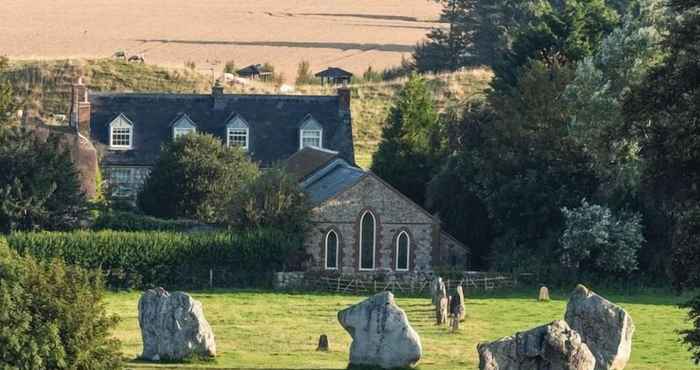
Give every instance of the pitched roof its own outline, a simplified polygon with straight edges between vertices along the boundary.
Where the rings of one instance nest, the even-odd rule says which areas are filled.
[[[261,64],[254,64],[243,68],[237,71],[237,74],[241,76],[246,76],[262,74],[268,74],[272,72],[263,65]]]
[[[298,181],[302,181],[315,172],[323,167],[332,160],[338,158],[339,152],[312,147],[306,147],[295,153],[285,161],[285,170],[289,173]]]
[[[314,172],[303,181],[301,185],[309,197],[311,204],[315,206],[343,192],[358,183],[364,177],[368,174],[359,168],[350,165],[342,159],[335,159],[324,167]]]
[[[316,77],[332,78],[347,77],[353,77],[352,73],[337,67],[330,67],[326,69],[315,74]]]
[[[162,144],[172,139],[172,131],[170,124],[184,113],[193,121],[199,131],[217,136],[225,143],[226,127],[232,117],[239,116],[249,125],[250,135],[249,153],[254,161],[258,161],[264,166],[270,166],[275,162],[285,160],[299,149],[299,128],[310,116],[323,127],[323,147],[338,151],[338,156],[353,164],[354,153],[350,112],[343,108],[341,99],[337,96],[265,95],[243,95],[227,94],[216,96],[205,94],[89,93],[91,107],[91,139],[102,150],[102,163],[106,165],[153,165],[158,158]],[[133,150],[123,151],[105,151],[109,143],[109,123],[121,113],[133,123]]]

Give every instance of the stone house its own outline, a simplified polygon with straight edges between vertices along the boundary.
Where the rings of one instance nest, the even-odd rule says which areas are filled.
[[[162,144],[191,132],[201,132],[211,134],[221,139],[226,145],[239,147],[263,168],[284,160],[303,147],[312,146],[334,150],[349,163],[354,163],[354,155],[350,107],[350,90],[340,88],[337,95],[328,96],[274,95],[252,95],[224,94],[222,86],[215,86],[210,94],[191,94],[97,93],[89,91],[81,80],[73,86],[70,124],[84,138],[88,139],[97,150],[102,176],[115,197],[133,198],[144,182],[158,158]]]
[[[305,239],[305,248],[311,259],[308,271],[336,274],[385,274],[412,275],[432,272],[435,267],[450,267],[463,270],[467,267],[468,249],[440,228],[440,221],[373,173],[354,166],[344,159],[337,152],[309,147],[302,150],[290,157],[286,164],[287,170],[296,176],[309,197],[312,207],[312,226]]]

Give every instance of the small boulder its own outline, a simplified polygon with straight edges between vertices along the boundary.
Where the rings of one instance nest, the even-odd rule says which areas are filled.
[[[168,293],[164,288],[157,288],[146,291],[141,297],[138,304],[139,320],[143,342],[143,349],[142,358],[153,361],[166,360],[172,360],[177,361],[193,357],[212,357],[216,355],[216,346],[213,332],[204,316],[201,303],[195,300],[187,294],[182,292]]]
[[[324,334],[320,336],[318,344],[317,351],[320,351],[325,352],[329,351],[329,344],[327,335]]]
[[[480,359],[479,370],[593,370],[595,366],[595,358],[587,346],[582,341],[578,333],[570,328],[564,321],[555,321],[550,324],[536,328],[488,343],[482,343],[477,346]]]
[[[629,360],[632,348],[632,339],[635,328],[632,318],[625,310],[591,291],[583,285],[578,285],[568,303],[565,318],[570,327],[580,333],[583,340],[595,355],[597,363],[596,370],[608,370],[612,369],[619,370],[624,368]]]
[[[338,319],[340,323],[353,339],[350,348],[350,364],[376,366],[386,369],[415,366],[422,356],[422,348],[419,336],[411,326],[404,311],[396,305],[393,294],[389,292],[384,292],[375,295],[338,313]]]
[[[540,288],[539,293],[538,300],[541,302],[549,302],[550,300],[549,289],[546,287],[544,286]]]

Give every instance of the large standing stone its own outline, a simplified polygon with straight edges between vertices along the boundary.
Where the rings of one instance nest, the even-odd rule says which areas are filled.
[[[570,327],[577,331],[596,357],[597,363],[596,370],[621,369],[625,367],[631,355],[632,339],[635,327],[631,317],[625,310],[594,293],[582,285],[578,285],[568,303],[565,318]]]
[[[437,294],[437,303],[435,307],[436,317],[436,325],[444,325],[447,321],[449,306],[449,299],[444,288]]]
[[[162,288],[147,290],[141,297],[138,304],[139,314],[139,324],[141,329],[143,341],[143,349],[142,358],[153,361],[166,360],[180,360],[194,356],[205,357],[212,357],[216,355],[216,348],[214,334],[204,316],[201,303],[182,292],[169,293]]]
[[[353,339],[350,349],[350,364],[377,366],[387,369],[414,366],[420,359],[422,355],[422,348],[419,336],[411,326],[404,311],[395,304],[393,293],[385,292],[375,295],[338,313],[338,320]]]
[[[432,281],[431,286],[431,294],[432,304],[434,305],[438,305],[440,298],[440,294],[445,291],[446,291],[444,283],[441,277],[437,277]],[[444,295],[446,296],[446,292]]]
[[[593,370],[595,366],[595,358],[587,346],[582,341],[578,333],[570,328],[564,321],[555,321],[548,325],[539,327],[488,343],[482,343],[477,346],[480,359],[479,370]]]
[[[548,287],[542,286],[539,291],[539,293],[538,300],[541,302],[549,302],[550,300],[550,296]]]

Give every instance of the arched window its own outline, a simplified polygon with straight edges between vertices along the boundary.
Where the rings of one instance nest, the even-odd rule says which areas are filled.
[[[409,271],[410,247],[410,237],[406,231],[401,231],[396,239],[396,271]]]
[[[360,267],[359,265],[360,270],[373,270],[375,267],[375,253],[376,231],[376,221],[374,216],[370,211],[366,211],[362,216],[360,220],[360,249],[359,253]]]
[[[338,247],[339,246],[337,233],[332,230],[326,234],[325,241],[325,266],[326,270],[334,270],[338,269],[338,256],[339,252]]]

